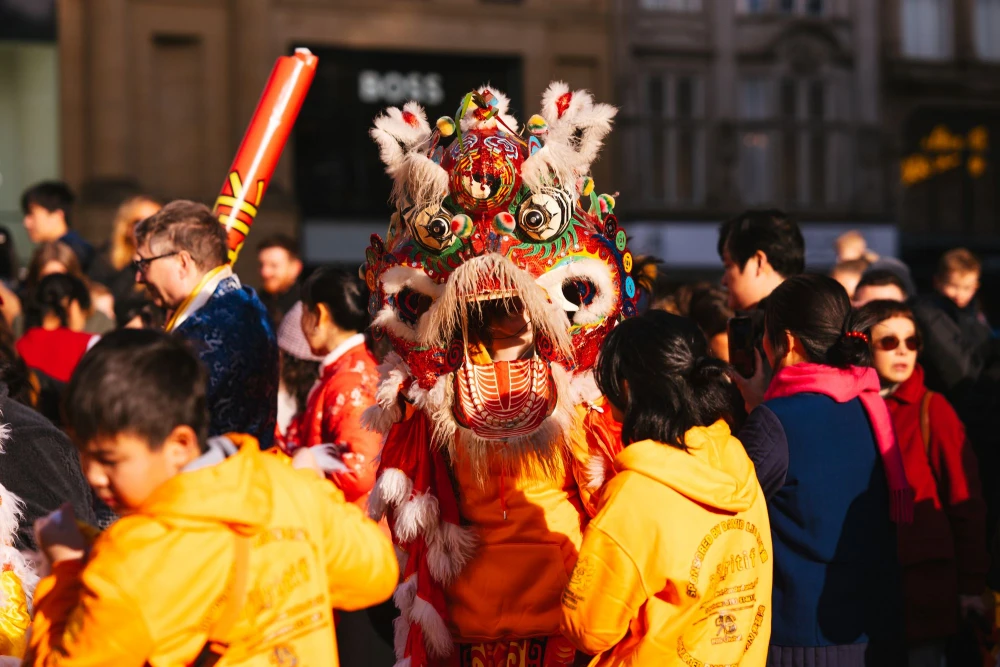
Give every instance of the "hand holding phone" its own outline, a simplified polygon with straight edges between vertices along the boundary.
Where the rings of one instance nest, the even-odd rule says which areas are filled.
[[[738,316],[728,319],[728,343],[730,363],[737,371],[741,375],[746,378],[752,378],[755,373],[755,348],[753,320],[747,316]]]

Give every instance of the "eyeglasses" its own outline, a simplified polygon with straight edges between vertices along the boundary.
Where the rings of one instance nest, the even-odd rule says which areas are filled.
[[[897,349],[901,343],[899,337],[892,335],[888,335],[876,341],[874,346],[884,351],[892,351]],[[921,347],[921,341],[920,337],[916,335],[912,335],[901,341],[909,351],[919,351]]]
[[[156,260],[178,255],[181,251],[174,251],[172,252],[148,258],[142,258],[132,261],[132,268],[138,273],[145,274],[152,262]]]

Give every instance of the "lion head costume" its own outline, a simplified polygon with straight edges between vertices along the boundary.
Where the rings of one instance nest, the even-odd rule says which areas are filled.
[[[613,195],[597,195],[589,173],[617,110],[594,102],[590,94],[554,82],[543,95],[541,112],[531,117],[523,129],[509,113],[507,97],[486,86],[465,96],[455,116],[429,123],[423,109],[413,102],[377,117],[372,133],[394,185],[392,199],[395,209],[386,239],[373,234],[362,272],[371,291],[372,331],[376,338],[387,337],[393,351],[385,360],[376,404],[365,416],[370,427],[388,433],[370,511],[378,519],[388,513],[396,541],[406,555],[404,582],[395,596],[403,617],[397,628],[397,655],[417,665],[450,652],[442,587],[454,581],[475,551],[475,536],[459,513],[457,500],[464,492],[451,467],[457,457],[470,462],[480,487],[496,469],[513,476],[523,469],[557,471],[573,430],[580,424],[577,406],[599,398],[591,373],[604,338],[617,322],[636,313],[636,286],[624,231],[616,224]]]

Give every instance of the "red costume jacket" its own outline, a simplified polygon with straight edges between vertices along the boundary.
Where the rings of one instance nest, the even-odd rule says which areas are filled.
[[[953,636],[958,631],[958,595],[980,594],[984,589],[989,562],[985,541],[985,505],[981,492],[977,463],[971,446],[966,440],[964,426],[947,400],[942,395],[933,395],[928,407],[930,442],[925,446],[921,425],[921,407],[926,391],[923,369],[918,365],[912,376],[886,398],[903,457],[906,477],[916,493],[913,524],[898,526],[898,545],[903,574],[907,635],[911,641],[926,641]]]
[[[365,345],[363,336],[359,334],[344,342],[322,361],[320,379],[309,395],[305,410],[296,415],[289,427],[286,439],[289,453],[300,447],[330,444],[343,447],[345,463],[352,471],[331,474],[330,479],[342,489],[347,500],[364,508],[375,481],[377,466],[376,460],[382,443],[381,435],[364,428],[361,423],[362,413],[374,403],[379,376],[374,359]],[[361,467],[355,471],[356,464]]]

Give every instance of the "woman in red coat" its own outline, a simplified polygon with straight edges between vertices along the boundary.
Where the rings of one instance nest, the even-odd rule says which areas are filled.
[[[947,399],[926,389],[922,368],[916,362],[921,340],[911,311],[903,302],[877,301],[864,306],[864,311],[872,316],[871,340],[874,364],[882,382],[903,457],[906,475],[916,494],[913,524],[898,527],[898,550],[903,572],[906,623],[911,665],[942,664],[946,641],[958,633],[960,615],[973,611],[985,615],[982,599],[989,562],[985,543],[985,504],[981,494],[977,463],[970,444],[966,440],[964,427]]]
[[[344,492],[346,499],[366,509],[367,499],[375,481],[377,466],[376,459],[381,446],[381,436],[364,428],[361,423],[362,413],[374,403],[378,379],[376,363],[366,344],[363,332],[368,324],[367,305],[368,295],[364,285],[355,277],[344,271],[321,269],[313,274],[302,287],[302,330],[313,354],[322,357],[319,380],[309,394],[305,410],[297,415],[290,426],[286,439],[289,453],[298,448],[323,446],[329,456],[320,457],[330,479]]]

